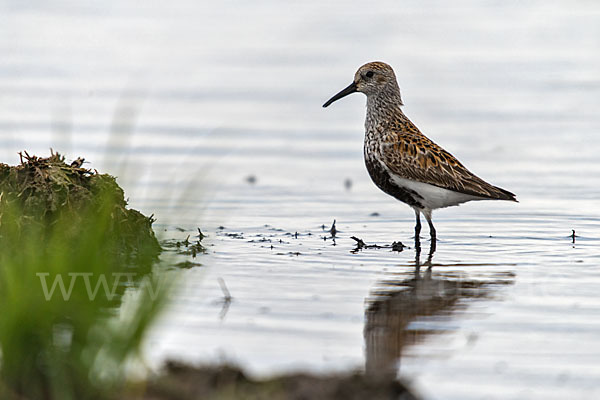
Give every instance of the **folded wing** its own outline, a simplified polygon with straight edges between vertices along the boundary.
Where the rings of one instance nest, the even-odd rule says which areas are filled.
[[[392,137],[383,142],[381,151],[386,166],[394,173],[404,178],[426,183],[446,189],[475,196],[492,199],[516,201],[515,194],[490,184],[473,174],[459,162],[456,158],[423,135],[410,132],[399,132],[391,133]]]

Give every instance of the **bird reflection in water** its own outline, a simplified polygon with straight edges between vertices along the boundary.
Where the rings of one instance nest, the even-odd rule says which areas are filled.
[[[411,323],[426,318],[430,320],[436,317],[447,316],[460,307],[466,307],[464,300],[490,297],[500,286],[514,284],[514,273],[505,271],[497,272],[498,264],[489,264],[493,269],[483,272],[479,268],[477,275],[473,276],[463,268],[459,271],[450,271],[447,267],[467,267],[471,266],[484,267],[488,265],[476,264],[433,265],[432,261],[435,250],[435,240],[431,245],[425,263],[420,263],[421,247],[418,240],[415,244],[415,265],[404,265],[412,268],[408,271],[397,272],[377,284],[366,301],[364,337],[366,346],[366,373],[395,380],[399,367],[403,349],[408,345],[419,342],[428,334],[444,332],[444,329],[413,329]]]

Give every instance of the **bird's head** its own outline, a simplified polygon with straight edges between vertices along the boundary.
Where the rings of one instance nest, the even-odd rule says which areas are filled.
[[[370,62],[360,67],[355,74],[353,82],[347,87],[334,96],[322,106],[327,107],[332,103],[346,96],[355,92],[361,92],[368,96],[376,95],[387,90],[391,87],[392,90],[397,90],[397,84],[396,77],[392,68],[387,64],[383,62]]]

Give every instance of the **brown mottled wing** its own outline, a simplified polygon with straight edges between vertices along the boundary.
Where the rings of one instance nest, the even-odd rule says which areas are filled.
[[[456,158],[423,135],[410,132],[391,132],[383,143],[381,151],[385,163],[390,170],[401,177],[437,186],[446,189],[458,192],[486,198],[516,201],[514,194],[498,187],[489,184],[472,173],[459,162]]]

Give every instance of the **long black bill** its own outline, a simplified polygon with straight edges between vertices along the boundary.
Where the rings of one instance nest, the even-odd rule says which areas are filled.
[[[353,81],[353,83],[335,95],[324,104],[323,105],[324,108],[327,107],[334,102],[350,94],[357,92],[357,88],[355,83]]]

